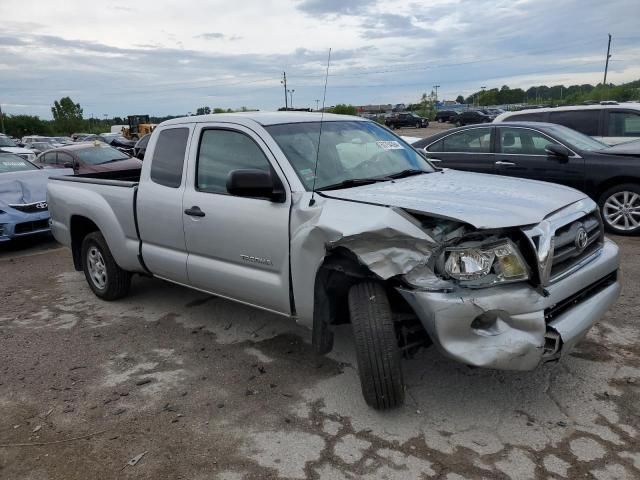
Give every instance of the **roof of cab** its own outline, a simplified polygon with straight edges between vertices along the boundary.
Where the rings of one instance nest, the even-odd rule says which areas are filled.
[[[312,122],[319,122],[322,116],[323,121],[370,121],[360,117],[345,115],[341,115],[325,113],[323,117],[321,112],[299,112],[283,111],[281,112],[249,112],[227,113],[200,115],[176,118],[164,121],[160,124],[161,126],[178,124],[193,123],[209,123],[216,122],[244,124],[257,123],[263,126],[282,124]]]

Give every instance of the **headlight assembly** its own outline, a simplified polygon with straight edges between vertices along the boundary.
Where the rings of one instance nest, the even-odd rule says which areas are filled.
[[[445,260],[444,269],[447,276],[463,283],[467,283],[471,286],[486,286],[498,283],[504,283],[527,280],[529,276],[529,271],[526,263],[515,245],[509,239],[485,246],[449,248],[445,250]]]

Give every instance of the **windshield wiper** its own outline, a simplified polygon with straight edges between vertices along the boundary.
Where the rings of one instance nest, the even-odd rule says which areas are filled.
[[[366,185],[389,180],[391,179],[388,177],[381,177],[375,178],[357,178],[344,180],[344,181],[329,185],[315,189],[318,191],[331,190]]]
[[[418,169],[406,169],[399,172],[392,174],[388,175],[387,178],[396,179],[403,178],[411,176],[425,173],[429,173],[425,171]]]

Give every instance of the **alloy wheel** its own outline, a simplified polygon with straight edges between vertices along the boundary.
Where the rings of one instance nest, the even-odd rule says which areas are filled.
[[[603,216],[605,220],[612,228],[622,231],[630,231],[640,227],[640,195],[634,192],[625,190],[611,194],[605,201],[602,210]]]

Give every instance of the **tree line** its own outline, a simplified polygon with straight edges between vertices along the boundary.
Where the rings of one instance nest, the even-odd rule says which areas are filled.
[[[518,88],[512,89],[505,85],[500,88],[494,88],[482,91],[478,91],[464,98],[460,95],[456,98],[459,103],[486,105],[519,104],[538,104],[567,105],[587,102],[591,101],[596,102],[607,100],[621,101],[640,100],[640,79],[619,85],[609,84],[599,84],[595,85],[587,84],[565,86],[561,85],[548,86],[544,85],[533,86],[525,90]]]

